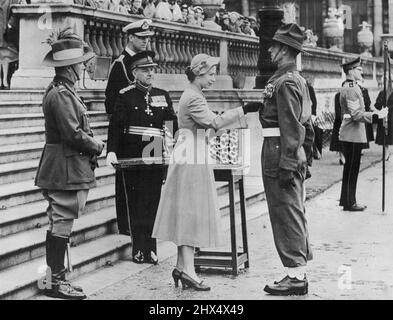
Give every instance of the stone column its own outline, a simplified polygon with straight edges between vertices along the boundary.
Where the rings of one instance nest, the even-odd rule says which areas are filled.
[[[329,8],[332,7],[333,8],[337,8],[337,1],[335,0],[329,0],[328,5],[329,3]]]
[[[68,17],[52,14],[49,8],[34,7],[32,4],[32,7],[21,8],[16,11],[16,15],[19,16],[20,37],[19,42],[19,68],[14,74],[12,80],[12,89],[42,89],[47,87],[54,75],[54,68],[49,68],[42,65],[42,61],[46,54],[51,48],[48,44],[44,43],[46,39],[53,30],[64,28],[64,26],[71,26],[75,32],[83,38],[84,34],[84,19],[75,17]]]
[[[381,55],[381,37],[380,37],[383,33],[383,15],[382,0],[374,0],[374,20],[372,24],[373,26],[374,40],[375,52],[375,56],[377,57]]]
[[[278,6],[278,0],[263,0],[262,3],[262,7],[258,13],[261,22],[260,31],[260,49],[258,62],[258,66],[259,74],[256,78],[256,89],[262,89],[265,87],[266,83],[275,71],[276,67],[272,64],[269,52],[268,51],[270,44],[266,39],[271,39],[276,31],[280,25],[283,18],[284,14],[283,10]]]
[[[388,4],[389,20],[389,33],[393,33],[393,21],[392,23],[393,15],[393,0],[388,0]]]
[[[249,1],[247,0],[242,0],[242,14],[245,16],[249,16],[250,14],[249,5]]]

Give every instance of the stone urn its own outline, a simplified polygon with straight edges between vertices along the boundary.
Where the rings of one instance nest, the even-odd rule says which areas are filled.
[[[357,39],[361,54],[361,56],[369,57],[373,57],[370,51],[373,45],[374,37],[373,32],[372,34],[371,27],[372,25],[365,21],[363,21],[361,25],[358,26],[362,28],[361,29],[357,35]]]
[[[342,51],[344,43],[344,25],[342,20],[341,15],[336,8],[329,8],[328,14],[328,18],[326,18],[323,27],[323,34],[326,47],[331,50],[338,51]]]

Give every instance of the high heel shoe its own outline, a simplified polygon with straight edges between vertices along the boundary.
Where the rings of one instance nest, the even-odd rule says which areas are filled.
[[[182,272],[180,276],[180,279],[182,283],[183,289],[183,290],[187,288],[188,287],[190,287],[196,290],[197,291],[210,291],[211,288],[203,284],[203,280],[199,283],[193,279],[188,275],[186,273]]]
[[[174,281],[175,287],[178,287],[179,280],[181,279],[181,272],[176,268],[174,268],[172,272],[172,276]]]

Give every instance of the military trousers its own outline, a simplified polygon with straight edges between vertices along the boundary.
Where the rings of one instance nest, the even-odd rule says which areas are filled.
[[[46,189],[42,191],[45,198],[49,204],[46,211],[49,219],[49,230],[53,235],[63,237],[69,237],[72,231],[74,220],[78,218],[83,214],[87,200],[88,192],[90,190],[48,190]]]
[[[163,172],[161,168],[149,168],[147,169],[125,171],[126,185],[127,190],[128,206],[130,214],[131,233],[133,243],[132,250],[133,256],[140,250],[145,256],[149,256],[151,251],[157,254],[156,243],[156,239],[151,237],[161,193]],[[128,225],[127,210],[122,179],[119,175],[116,178],[116,204],[119,232],[123,234],[128,234]]]
[[[273,234],[274,242],[282,263],[284,267],[293,268],[307,265],[307,261],[312,260],[312,252],[309,243],[309,237],[304,202],[304,184],[306,169],[306,164],[299,165],[298,170],[294,172],[294,185],[287,188],[284,188],[279,185],[279,170],[278,165],[279,161],[279,157],[275,143],[265,139],[262,154],[262,174],[265,192]]]
[[[358,177],[360,168],[362,145],[361,143],[342,142],[345,161],[343,172],[341,192],[340,201],[339,205],[345,207],[343,208],[348,208],[356,204],[356,190]]]

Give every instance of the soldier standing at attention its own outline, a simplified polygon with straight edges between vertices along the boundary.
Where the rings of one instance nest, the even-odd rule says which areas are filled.
[[[107,161],[108,167],[118,159],[141,158],[145,156],[162,157],[162,153],[145,155],[144,151],[146,147],[156,140],[162,147],[164,133],[163,129],[166,124],[169,130],[170,125],[177,132],[177,117],[174,112],[168,92],[152,87],[154,68],[157,64],[153,62],[154,52],[150,51],[143,51],[135,55],[130,69],[135,79],[135,84],[131,85],[120,91],[120,95],[117,100],[115,109],[110,122],[108,134]],[[148,263],[157,264],[156,240],[151,237],[153,227],[160,198],[164,172],[163,168],[152,167],[145,169],[128,171],[125,173],[129,204],[133,250],[132,254],[134,263]]]
[[[105,93],[106,98],[105,103],[106,112],[109,114],[113,113],[116,101],[119,95],[120,90],[132,84],[134,80],[130,67],[133,60],[133,56],[137,53],[146,50],[151,37],[155,34],[150,28],[152,21],[148,19],[143,19],[129,24],[123,28],[123,32],[127,32],[129,40],[126,47],[120,56],[112,64],[111,68]]]
[[[113,62],[110,73],[105,94],[106,98],[105,103],[106,112],[110,115],[114,112],[116,101],[120,95],[120,91],[134,83],[134,77],[131,69],[131,65],[134,59],[136,53],[146,50],[150,37],[155,34],[150,28],[151,24],[151,20],[147,19],[143,19],[129,24],[122,30],[128,34],[129,41],[123,53]],[[127,219],[127,213],[125,205],[125,201],[122,181],[120,172],[116,172],[115,179],[116,209],[117,221],[119,234],[130,235]]]
[[[357,205],[356,196],[356,186],[360,167],[361,153],[362,149],[367,142],[367,135],[365,123],[372,123],[374,114],[379,118],[383,118],[387,116],[388,108],[384,108],[379,111],[365,112],[365,104],[362,91],[357,82],[362,80],[362,70],[360,57],[357,58],[342,65],[344,71],[346,75],[346,80],[340,90],[341,117],[342,121],[339,133],[339,139],[342,143],[342,147],[345,159],[343,173],[340,203],[344,211],[364,211],[366,206]]]
[[[49,203],[47,214],[49,218],[49,227],[46,238],[46,260],[51,272],[51,279],[46,284],[45,294],[52,297],[67,299],[82,299],[86,298],[81,288],[72,286],[65,278],[66,270],[64,266],[65,253],[74,222],[84,211],[89,189],[95,186],[96,182],[94,172],[97,165],[97,156],[101,154],[104,147],[104,143],[94,138],[89,123],[86,107],[78,95],[74,86],[75,82],[79,80],[85,63],[95,56],[92,51],[82,40],[68,28],[52,35],[47,41],[53,49],[45,56],[44,64],[55,68],[56,75],[46,91],[42,103],[45,122],[45,133],[46,143],[41,157],[36,176],[35,184],[42,189],[44,196]]]
[[[296,56],[302,51],[303,33],[297,24],[287,24],[278,29],[274,36],[269,50],[272,62],[278,65],[278,69],[269,80],[265,90],[265,97],[264,106],[260,111],[260,121],[263,127],[262,172],[264,185],[276,249],[286,270],[287,276],[272,285],[265,286],[264,290],[268,293],[274,295],[303,295],[308,293],[308,285],[305,270],[308,260],[313,259],[309,243],[304,201],[304,191],[303,187],[307,172],[308,163],[307,159],[312,159],[312,146],[314,134],[311,123],[311,102],[306,81],[299,73],[296,66]]]

